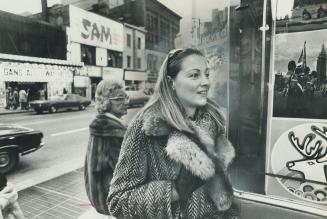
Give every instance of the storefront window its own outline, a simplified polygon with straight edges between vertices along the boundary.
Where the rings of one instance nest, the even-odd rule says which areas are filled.
[[[107,50],[108,58],[108,62],[107,66],[109,67],[122,68],[122,53],[120,52],[115,51],[111,50]]]
[[[273,88],[270,94],[270,101],[271,109],[268,113],[268,127],[271,131],[268,141],[267,162],[267,193],[307,202],[316,205],[326,205],[327,201],[327,139],[326,135],[327,129],[326,121],[327,115],[327,108],[325,103],[327,83],[326,78],[326,68],[327,58],[326,54],[327,16],[327,8],[326,1],[320,0],[309,0],[305,1],[287,0],[285,1],[273,1],[274,31],[272,37],[273,52],[271,58],[273,66],[271,70],[270,82]]]
[[[81,48],[81,61],[85,63],[83,64],[91,65],[95,65],[96,58],[95,55],[96,57],[95,47],[86,45],[84,45],[82,43]]]

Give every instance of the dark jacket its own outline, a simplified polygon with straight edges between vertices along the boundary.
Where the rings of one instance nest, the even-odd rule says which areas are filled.
[[[84,174],[86,191],[89,199],[94,208],[101,214],[108,214],[108,208],[106,201],[109,189],[109,184],[113,174],[114,169],[118,159],[122,141],[126,130],[126,128],[121,122],[121,121],[112,116],[103,114],[105,115],[97,115],[90,125],[90,134],[85,161]]]
[[[141,219],[154,218],[158,219],[181,218],[190,219],[201,218],[205,219],[214,218],[227,218],[217,209],[229,208],[233,199],[231,186],[226,171],[234,156],[234,149],[224,135],[223,129],[218,127],[208,112],[202,111],[197,114],[195,121],[189,121],[195,134],[191,135],[177,130],[168,124],[161,115],[159,106],[155,105],[145,113],[138,115],[128,128],[123,142],[119,160],[116,167],[112,181],[108,199],[110,213],[119,219]],[[204,181],[205,183],[192,192],[191,196],[185,201],[180,200],[172,203],[171,194],[181,170],[187,171],[195,177]],[[190,180],[189,185],[195,184]],[[212,152],[209,156],[208,151]]]

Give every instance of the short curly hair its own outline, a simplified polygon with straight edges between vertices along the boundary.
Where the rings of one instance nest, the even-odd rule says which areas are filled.
[[[107,112],[110,112],[110,101],[108,98],[116,96],[118,91],[124,90],[124,85],[123,81],[119,80],[102,80],[97,86],[95,94],[95,107],[99,114],[103,114]]]

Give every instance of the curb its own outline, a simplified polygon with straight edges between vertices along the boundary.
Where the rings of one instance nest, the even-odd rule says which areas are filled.
[[[7,111],[3,112],[0,112],[0,117],[2,115],[17,114],[25,113],[34,112],[34,110],[20,111],[21,110],[15,111],[8,110],[8,113]]]
[[[3,115],[16,114],[27,113],[36,112],[32,109],[24,111],[18,110],[8,110],[7,112],[7,110],[3,112],[0,112],[0,116]],[[95,105],[95,104],[92,104],[87,107],[93,107],[94,109]],[[2,110],[1,108],[0,111]]]

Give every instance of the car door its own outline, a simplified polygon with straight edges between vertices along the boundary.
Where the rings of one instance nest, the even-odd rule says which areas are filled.
[[[70,109],[73,105],[73,99],[71,95],[72,94],[67,94],[64,98],[63,104],[62,104],[64,109]]]
[[[78,108],[80,104],[80,101],[79,96],[78,96],[74,94],[69,94],[71,95],[67,95],[68,97],[67,99],[69,108],[71,109],[76,108]]]

